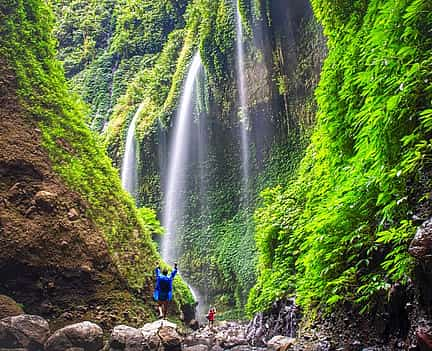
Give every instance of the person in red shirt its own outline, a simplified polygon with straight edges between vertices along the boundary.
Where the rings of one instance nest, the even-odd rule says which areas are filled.
[[[211,307],[209,311],[207,316],[208,322],[208,327],[212,329],[214,325],[214,322],[216,313],[216,309],[213,307]]]

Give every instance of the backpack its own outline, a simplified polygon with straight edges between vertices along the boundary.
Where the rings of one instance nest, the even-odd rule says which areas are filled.
[[[160,279],[159,282],[159,290],[166,293],[170,292],[171,288],[170,287],[170,280],[168,279]]]

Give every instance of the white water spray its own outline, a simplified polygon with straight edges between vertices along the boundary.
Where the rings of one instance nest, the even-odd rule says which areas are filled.
[[[248,131],[249,127],[248,104],[248,94],[245,75],[245,65],[243,26],[238,1],[236,0],[236,34],[237,78],[240,102],[240,110],[239,114],[240,118],[241,147],[243,186],[242,193],[243,201],[247,203],[248,196],[249,176],[250,159],[249,142],[249,133]]]
[[[130,124],[128,129],[125,150],[121,170],[121,179],[123,188],[126,190],[136,199],[138,184],[137,169],[136,146],[135,132],[136,122],[139,115],[144,106],[144,103],[141,103],[132,120]]]
[[[166,230],[162,240],[162,257],[168,264],[173,264],[179,256],[176,246],[177,242],[178,226],[184,213],[185,206],[183,192],[185,191],[186,177],[186,167],[188,160],[188,152],[192,120],[193,100],[197,77],[202,67],[200,56],[196,53],[189,68],[186,80],[183,86],[179,109],[174,122],[174,135],[170,147],[167,180],[165,187],[164,206],[162,219],[162,223]]]

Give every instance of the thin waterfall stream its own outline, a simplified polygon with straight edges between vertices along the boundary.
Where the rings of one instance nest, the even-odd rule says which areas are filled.
[[[240,121],[241,157],[243,181],[242,198],[244,204],[248,204],[248,192],[250,173],[249,127],[248,104],[248,94],[245,73],[245,61],[244,44],[243,25],[238,1],[236,1],[236,53],[237,75],[237,81],[239,93],[240,105],[240,109],[239,113]]]
[[[136,199],[138,186],[137,166],[136,147],[136,143],[135,132],[136,122],[144,106],[144,103],[141,103],[138,108],[128,128],[124,155],[123,157],[121,171],[121,180],[123,188],[129,192],[135,200]]]

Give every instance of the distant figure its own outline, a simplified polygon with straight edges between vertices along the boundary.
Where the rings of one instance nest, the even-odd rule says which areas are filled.
[[[174,264],[174,269],[168,277],[168,270],[164,269],[161,274],[159,265],[155,270],[156,276],[156,284],[154,294],[153,293],[154,300],[158,302],[159,316],[161,318],[166,319],[168,308],[169,301],[173,300],[172,299],[172,282],[177,272],[177,263]]]
[[[211,307],[209,311],[207,316],[208,322],[208,327],[212,329],[214,325],[214,322],[216,313],[216,309],[213,307]]]

